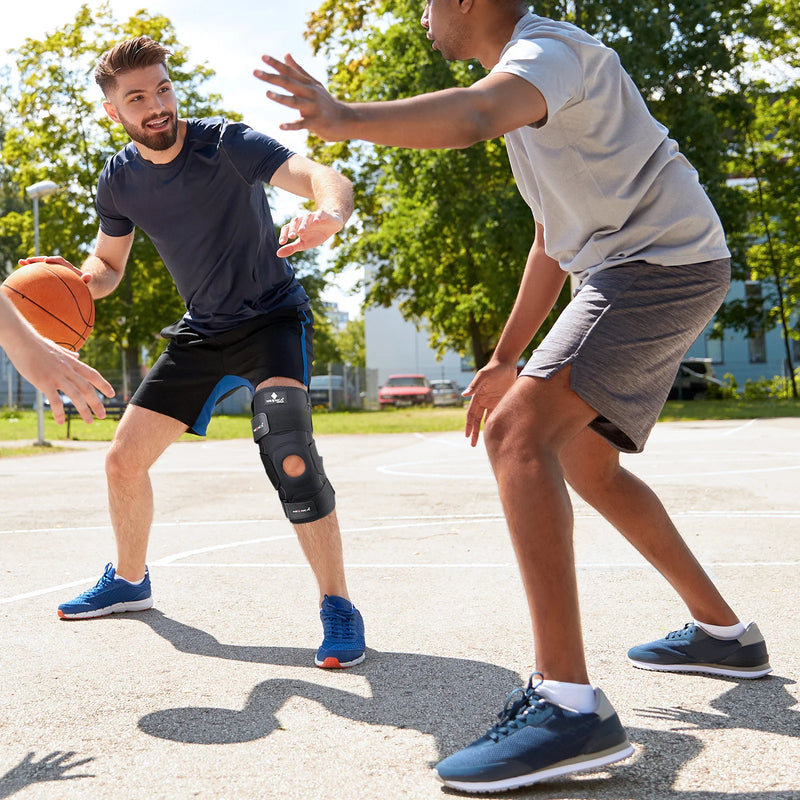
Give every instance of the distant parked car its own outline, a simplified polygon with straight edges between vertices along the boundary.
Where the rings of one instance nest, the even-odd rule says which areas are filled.
[[[398,407],[416,405],[429,405],[433,403],[433,397],[430,384],[424,375],[418,374],[399,374],[389,376],[385,384],[380,388],[378,393],[379,405],[382,408],[390,406]]]
[[[710,358],[687,358],[682,361],[677,373],[669,394],[669,399],[705,399],[710,386],[721,386],[722,382],[718,380],[714,372]]]
[[[442,379],[435,379],[430,381],[434,406],[462,406],[464,401],[460,393],[460,389],[453,381]]]

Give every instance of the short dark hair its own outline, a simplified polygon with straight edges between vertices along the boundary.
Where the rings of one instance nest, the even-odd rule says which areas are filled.
[[[116,86],[117,76],[135,69],[161,64],[166,65],[166,60],[172,53],[160,44],[147,36],[141,36],[121,42],[103,53],[98,60],[94,73],[95,80],[105,95]]]

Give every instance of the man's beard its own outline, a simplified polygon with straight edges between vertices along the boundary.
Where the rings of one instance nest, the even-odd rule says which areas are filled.
[[[169,149],[176,143],[178,132],[178,117],[170,113],[169,116],[172,122],[166,129],[159,131],[152,131],[148,129],[143,125],[141,127],[132,125],[121,118],[120,119],[126,132],[134,142],[154,151],[164,151]]]

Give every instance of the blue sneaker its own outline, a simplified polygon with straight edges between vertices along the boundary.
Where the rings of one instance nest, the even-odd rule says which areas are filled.
[[[597,768],[628,757],[634,752],[616,713],[602,692],[596,688],[597,707],[593,713],[580,713],[563,708],[541,697],[536,691],[542,679],[534,686],[532,675],[526,689],[516,689],[509,696],[496,724],[481,738],[440,762],[435,769],[438,777],[448,787],[467,792],[495,792],[513,789],[581,770]]]
[[[324,631],[324,639],[316,655],[315,664],[323,668],[347,668],[361,663],[365,657],[365,647],[364,624],[360,613],[350,601],[338,596],[324,595],[320,613]]]
[[[112,564],[108,562],[103,575],[95,586],[72,600],[58,606],[58,616],[63,619],[83,619],[103,616],[118,612],[139,611],[151,608],[153,604],[149,574],[146,570],[143,582],[138,585],[133,585],[122,579],[115,578],[115,570]]]
[[[631,648],[628,652],[628,660],[637,668],[660,671],[699,673],[741,678],[759,678],[771,672],[766,645],[756,623],[750,623],[740,637],[733,639],[720,639],[709,634],[694,623],[687,623],[683,629],[668,633],[664,638]]]

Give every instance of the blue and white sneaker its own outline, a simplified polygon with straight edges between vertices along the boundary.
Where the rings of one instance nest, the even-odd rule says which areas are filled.
[[[436,768],[437,777],[447,786],[461,791],[477,793],[506,791],[577,771],[601,767],[628,757],[634,752],[616,713],[602,692],[596,688],[597,707],[592,713],[581,713],[563,708],[543,698],[536,692],[542,677],[535,673],[540,678],[534,686],[532,675],[526,689],[516,689],[509,696],[496,724],[481,738],[440,762]]]
[[[361,663],[365,657],[365,647],[364,624],[360,613],[350,601],[338,596],[325,595],[321,606],[320,615],[323,624],[324,638],[315,658],[316,666],[324,668],[347,668]]]
[[[116,577],[113,565],[108,562],[103,575],[95,586],[68,602],[58,605],[58,616],[63,619],[82,619],[98,617],[120,612],[145,610],[151,608],[153,604],[149,574],[146,568],[144,579],[141,584],[135,585]]]
[[[628,652],[628,659],[633,666],[648,670],[697,673],[742,678],[759,678],[772,672],[764,639],[756,623],[750,623],[741,636],[733,639],[722,639],[712,636],[694,623],[687,623],[682,629],[668,633],[664,638],[631,648]]]

